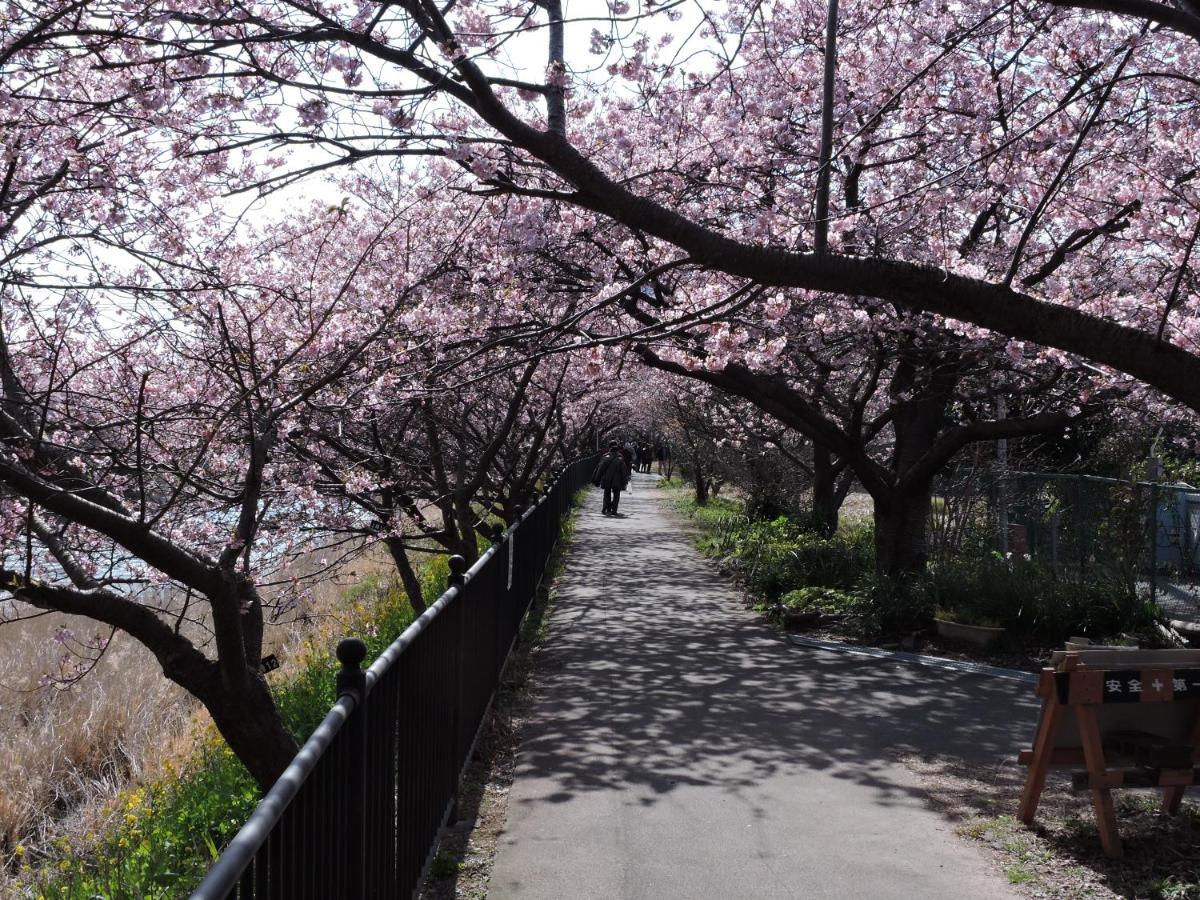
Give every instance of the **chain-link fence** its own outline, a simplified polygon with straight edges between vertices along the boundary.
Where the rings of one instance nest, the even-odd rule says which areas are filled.
[[[1000,553],[1018,566],[1030,561],[1050,569],[1060,577],[1081,583],[1100,579],[1120,581],[1158,603],[1171,618],[1200,623],[1200,490],[1187,485],[1124,481],[1085,475],[1010,472],[1000,475],[985,469],[958,471],[942,478],[935,489],[929,545],[934,557],[944,559],[969,553]]]

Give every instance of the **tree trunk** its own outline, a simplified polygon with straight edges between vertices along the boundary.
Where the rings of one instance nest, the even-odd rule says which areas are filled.
[[[830,450],[815,444],[813,450],[814,458],[813,471],[811,516],[814,527],[822,536],[829,537],[836,533],[841,502],[837,489],[837,473]]]
[[[459,539],[457,548],[452,548],[452,553],[456,553],[464,558],[468,567],[474,564],[479,558],[477,534],[475,528],[475,512],[468,498],[456,498],[454,504],[457,528]]]
[[[391,556],[395,564],[403,586],[416,616],[420,616],[427,608],[423,598],[422,587],[401,540],[393,538],[385,542]]]
[[[931,494],[929,487],[915,490],[897,491],[882,501],[876,496],[874,517],[875,531],[876,574],[905,583],[924,574],[928,555],[927,537]]]
[[[249,679],[249,689],[238,692],[219,690],[212,696],[202,699],[218,730],[232,751],[245,766],[264,793],[272,786],[299,750],[296,741],[286,727],[270,693],[263,675],[257,674]]]
[[[703,506],[707,504],[709,498],[708,491],[708,483],[703,472],[699,467],[695,467],[693,471],[693,477],[695,493],[695,501],[698,506]]]

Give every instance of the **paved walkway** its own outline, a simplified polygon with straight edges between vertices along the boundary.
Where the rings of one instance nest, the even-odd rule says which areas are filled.
[[[603,518],[598,495],[590,496],[564,576],[542,659],[543,682],[522,747],[488,897],[524,900],[794,898],[1009,898],[1015,895],[974,846],[953,834],[953,825],[929,809],[914,777],[893,759],[902,752],[948,754],[986,764],[1011,757],[1030,736],[1035,714],[1026,685],[791,646],[760,624],[661,508],[651,476],[640,476],[620,507],[626,518]]]

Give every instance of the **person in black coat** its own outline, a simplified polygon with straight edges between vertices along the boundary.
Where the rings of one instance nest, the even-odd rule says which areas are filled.
[[[630,479],[631,469],[619,445],[613,442],[606,454],[601,458],[593,474],[592,481],[594,485],[604,489],[602,515],[617,515],[620,492],[625,489]]]

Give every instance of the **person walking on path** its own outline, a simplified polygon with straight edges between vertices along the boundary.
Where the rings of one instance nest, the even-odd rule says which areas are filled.
[[[618,444],[614,442],[610,446],[608,451],[600,460],[593,474],[592,481],[595,486],[603,488],[604,494],[602,515],[617,515],[620,493],[627,487],[631,474],[631,468]]]

